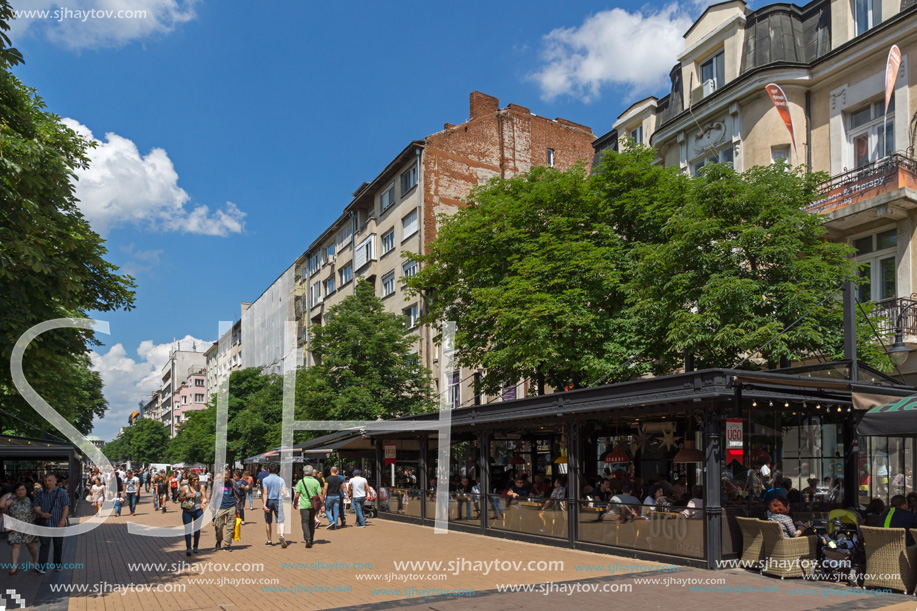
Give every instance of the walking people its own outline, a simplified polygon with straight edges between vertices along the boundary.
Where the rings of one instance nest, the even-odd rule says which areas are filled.
[[[360,528],[365,526],[365,518],[363,510],[363,505],[366,495],[366,489],[368,484],[366,479],[362,477],[359,469],[354,469],[352,478],[349,483],[349,493],[356,518],[356,527]]]
[[[166,504],[169,487],[169,480],[164,472],[161,472],[158,476],[158,482],[156,491],[159,496],[159,505],[162,512],[166,513]]]
[[[102,483],[100,478],[96,477],[90,489],[91,501],[94,514],[98,514],[104,501],[105,495],[105,487]]]
[[[300,508],[301,522],[306,549],[313,547],[313,542],[316,525],[318,510],[324,502],[321,483],[314,477],[314,471],[312,465],[304,465],[303,470],[303,477],[296,486],[293,506]]]
[[[231,551],[236,515],[236,483],[231,469],[227,467],[224,471],[224,476],[220,493],[219,504],[214,517],[214,524],[216,539],[215,550]]]
[[[134,516],[136,509],[140,486],[140,479],[134,474],[132,470],[129,470],[126,475],[124,486],[125,498],[130,510],[130,516]]]
[[[69,512],[69,499],[65,490],[57,487],[57,481],[55,476],[49,474],[44,477],[44,488],[34,496],[32,504],[34,513],[38,515],[41,520],[36,520],[37,525],[55,528],[65,528]],[[52,537],[39,537],[40,547],[37,572],[44,574],[48,567],[47,561],[53,542],[54,550],[54,565],[55,571],[60,571],[62,566],[62,556],[63,536],[54,536]]]
[[[247,494],[249,505],[250,510],[253,510],[254,479],[249,471],[245,471],[243,474],[243,478],[247,481],[249,485],[248,489]]]
[[[323,493],[325,500],[325,512],[329,521],[327,528],[334,530],[338,529],[337,524],[342,503],[341,500],[341,491],[343,483],[343,479],[338,475],[338,469],[335,465],[330,468],[330,476],[326,478]]]
[[[19,483],[14,489],[0,500],[0,513],[5,512],[12,518],[32,525],[36,518],[32,505],[33,499],[29,496],[27,486],[23,483]],[[31,555],[33,565],[38,566],[38,549],[36,543],[37,536],[10,530],[7,539],[11,547],[11,567],[8,575],[15,575],[18,571],[18,562],[21,546],[25,545]]]
[[[245,524],[245,519],[244,508],[246,497],[250,491],[250,486],[246,477],[245,478],[240,470],[233,471],[233,479],[235,483],[236,505],[236,510],[238,517],[242,520],[242,524]]]
[[[178,497],[181,509],[183,526],[185,525],[186,556],[199,552],[200,527],[199,523],[189,527],[188,524],[193,524],[203,516],[203,511],[207,503],[207,497],[196,475],[191,475],[182,487]],[[165,512],[165,506],[163,501],[163,512]],[[163,487],[165,482],[160,482]],[[192,542],[192,530],[193,532],[193,545]]]
[[[149,493],[151,485],[151,472],[147,469],[143,469],[142,474],[142,479],[144,486],[145,492]]]
[[[169,486],[171,490],[171,499],[174,504],[177,498],[179,488],[178,487],[178,473],[173,472],[169,478]]]
[[[282,526],[284,519],[282,501],[282,495],[284,487],[284,482],[278,474],[279,468],[279,463],[271,463],[269,470],[269,475],[263,479],[263,486],[262,499],[265,516],[267,539],[266,545],[273,545],[271,529],[272,519],[276,518],[278,534],[281,546],[284,549],[288,546],[282,534]]]

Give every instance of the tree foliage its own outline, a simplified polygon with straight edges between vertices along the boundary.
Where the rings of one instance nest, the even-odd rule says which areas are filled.
[[[375,296],[373,286],[362,279],[355,288],[355,293],[330,309],[323,326],[312,327],[311,349],[317,363],[300,374],[297,380],[296,405],[305,418],[319,420],[370,420],[390,418],[429,411],[435,407],[430,389],[429,372],[422,367],[412,349],[416,338],[409,331],[402,316],[386,312],[381,300]]]
[[[37,323],[60,317],[84,317],[90,311],[102,312],[133,307],[133,279],[117,274],[117,268],[105,259],[106,251],[102,238],[96,234],[78,209],[73,184],[75,169],[86,167],[88,142],[61,123],[59,117],[46,111],[43,100],[11,74],[9,68],[23,59],[10,44],[5,32],[13,12],[6,0],[0,0],[0,311],[0,362],[8,363],[13,346],[21,334]],[[87,349],[95,342],[92,333],[73,330],[55,330],[35,338],[24,355],[24,368],[27,378],[41,395],[85,434],[90,430],[92,417],[105,412],[99,377],[88,372]],[[8,366],[0,368],[0,409],[40,428],[51,429],[14,390]],[[20,423],[12,427],[19,432],[31,435],[29,426]]]
[[[124,430],[118,438],[103,447],[103,452],[110,461],[115,462],[132,461],[142,464],[161,461],[165,454],[169,439],[169,430],[160,422],[152,419],[142,418]]]
[[[843,352],[841,300],[829,297],[844,281],[857,280],[849,246],[826,241],[822,217],[803,211],[824,175],[792,172],[780,164],[737,173],[726,165],[712,165],[694,179],[654,164],[655,152],[645,147],[632,146],[623,152],[606,154],[597,172],[587,177],[581,166],[565,171],[541,167],[509,179],[494,179],[471,192],[466,206],[450,216],[440,216],[437,236],[424,255],[412,256],[424,266],[408,283],[409,290],[424,296],[427,308],[424,322],[456,321],[457,359],[463,367],[484,369],[484,391],[497,394],[504,383],[526,378],[545,382],[556,389],[620,380],[651,372],[662,375],[679,369],[687,352],[694,356],[699,367],[729,367],[779,335],[747,367],[821,354],[835,358]],[[863,317],[860,338],[861,359],[885,370],[889,364]],[[782,336],[781,332],[802,316],[804,320]]]

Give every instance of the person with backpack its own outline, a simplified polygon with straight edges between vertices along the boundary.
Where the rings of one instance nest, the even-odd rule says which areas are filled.
[[[312,548],[316,523],[316,518],[324,503],[322,487],[318,480],[313,475],[313,466],[305,465],[303,469],[303,477],[297,485],[292,506],[300,508],[301,521],[306,548]]]

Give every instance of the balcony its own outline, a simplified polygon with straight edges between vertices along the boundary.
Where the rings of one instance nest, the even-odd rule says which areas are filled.
[[[894,154],[864,166],[833,177],[819,186],[818,198],[806,207],[806,211],[827,215],[831,228],[846,229],[879,216],[893,217],[897,214],[903,219],[906,215],[901,209],[917,208],[917,198],[913,192],[917,187],[917,159],[901,154]],[[868,210],[871,214],[861,215]]]
[[[917,302],[917,294],[912,294],[910,298],[902,297],[880,301],[876,303],[876,307],[871,314],[881,318],[876,326],[876,330],[880,335],[889,337],[884,338],[889,345],[893,340],[896,321],[899,314],[909,306]],[[901,321],[904,338],[917,336],[917,305],[906,311]]]

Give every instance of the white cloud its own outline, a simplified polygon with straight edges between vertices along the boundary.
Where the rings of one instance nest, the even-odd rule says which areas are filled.
[[[195,18],[194,6],[198,0],[67,0],[66,4],[59,0],[20,0],[16,2],[17,17],[12,24],[12,34],[14,38],[29,32],[45,35],[51,41],[73,50],[88,48],[121,47],[131,42],[169,33],[177,26]]]
[[[88,128],[72,119],[66,118],[61,121],[82,136],[96,143],[96,147],[89,150],[90,168],[77,171],[76,194],[80,202],[80,208],[95,230],[103,234],[112,228],[128,224],[144,226],[158,230],[221,236],[243,232],[245,214],[233,202],[227,202],[224,208],[213,212],[205,205],[188,205],[191,198],[185,190],[178,186],[178,175],[166,151],[160,148],[154,148],[143,156],[133,141],[113,133],[106,133],[104,142],[95,139]]]
[[[618,8],[600,12],[586,18],[579,27],[557,28],[544,36],[543,66],[530,77],[539,84],[544,99],[550,100],[563,95],[576,96],[588,103],[598,98],[603,87],[619,86],[632,98],[666,89],[670,70],[677,63],[676,55],[684,49],[683,35],[711,0],[690,0],[683,4],[670,4],[654,12],[631,12]]]
[[[143,340],[136,350],[137,358],[132,358],[121,343],[111,346],[107,353],[101,354],[90,350],[90,357],[93,369],[100,372],[103,383],[103,393],[108,403],[108,411],[104,418],[95,420],[93,432],[107,441],[113,439],[120,427],[126,426],[129,415],[138,409],[138,404],[141,399],[148,401],[152,391],[159,388],[163,368],[168,361],[171,350],[177,345],[173,343],[156,344],[151,340]],[[180,349],[202,352],[213,343],[187,335],[178,341]]]
[[[154,267],[159,264],[160,258],[164,251],[160,249],[158,250],[143,250],[137,249],[133,243],[120,247],[121,252],[128,256],[129,260],[125,264],[121,266],[121,271],[126,274],[136,277],[140,273],[149,271]]]

